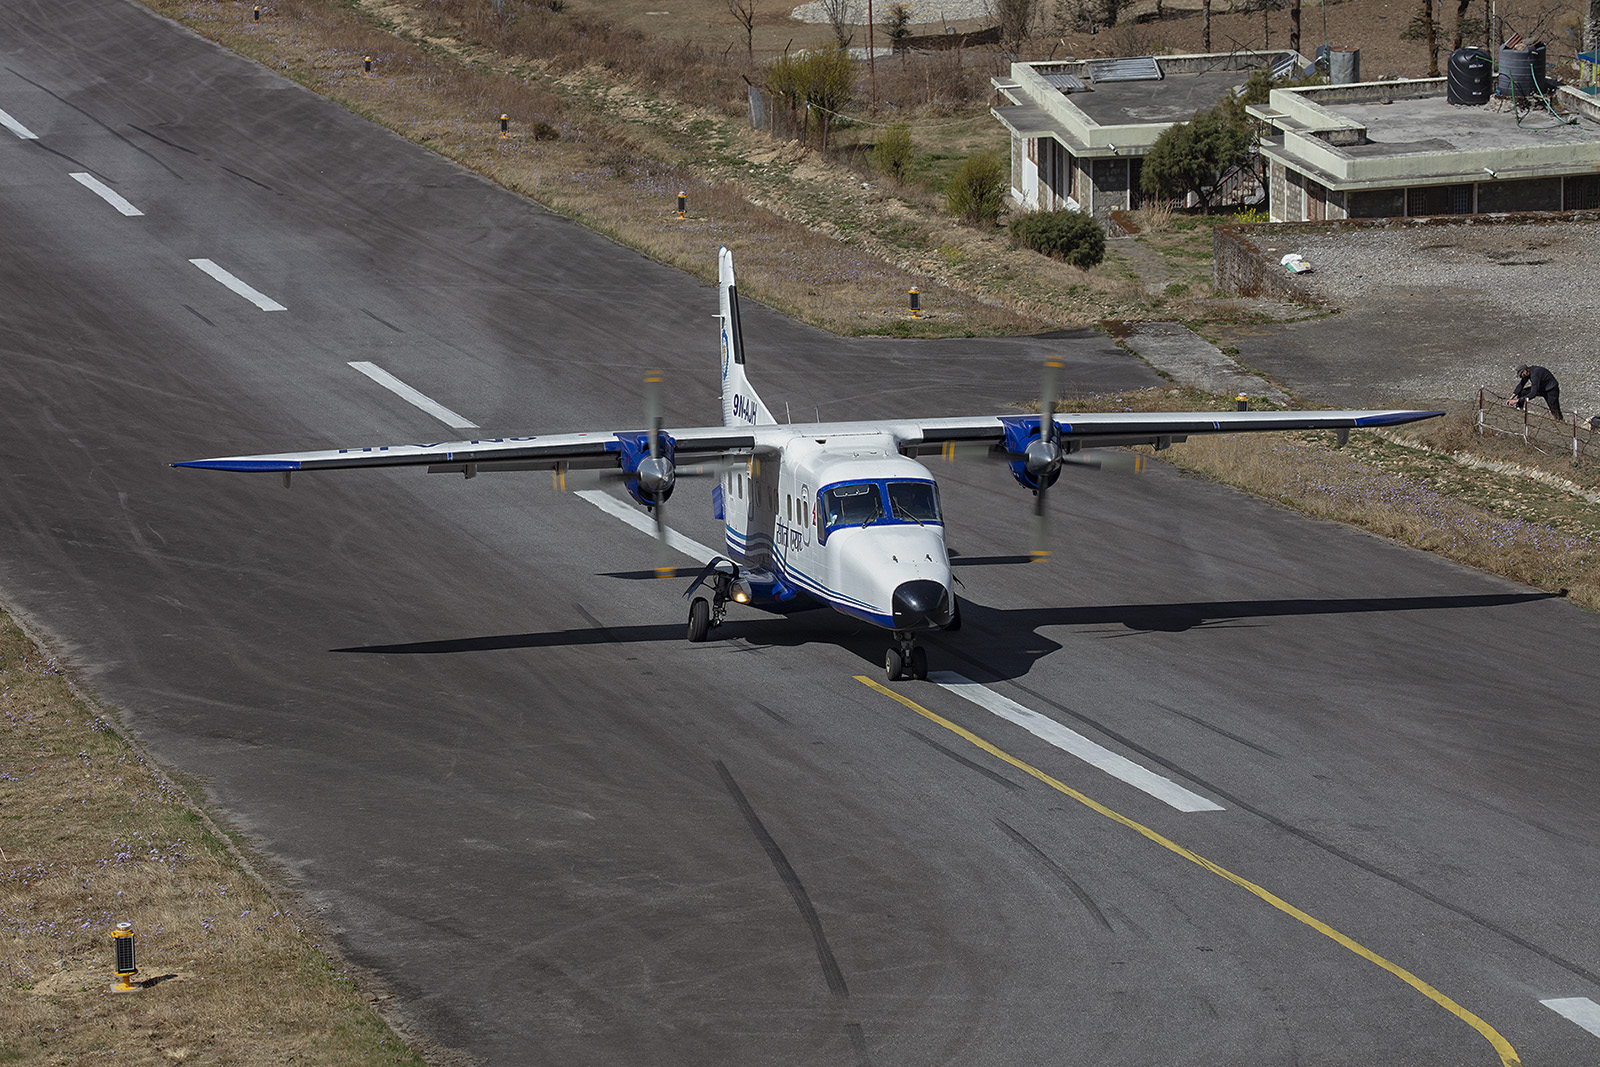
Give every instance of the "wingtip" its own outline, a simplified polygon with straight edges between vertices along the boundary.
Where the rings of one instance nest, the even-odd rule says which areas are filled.
[[[296,461],[236,459],[211,459],[209,460],[181,461],[172,462],[170,466],[176,467],[243,472],[289,472],[301,470],[301,464]]]

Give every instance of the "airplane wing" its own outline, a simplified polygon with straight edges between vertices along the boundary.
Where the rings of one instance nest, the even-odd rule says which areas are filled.
[[[1390,409],[1322,411],[1310,410],[1272,411],[1058,413],[1052,418],[1059,441],[1065,450],[1146,444],[1160,448],[1196,435],[1267,431],[1331,429],[1343,436],[1351,429],[1393,426],[1443,415],[1440,411]],[[1040,429],[1039,415],[941,418],[906,424],[895,422],[903,451],[919,455],[935,454],[956,443],[981,441],[1023,443]]]
[[[425,466],[432,473],[585,469],[628,469],[647,431],[591,432],[224,457],[176,462],[172,466],[243,472],[289,472],[376,467]],[[701,458],[777,451],[788,438],[888,433],[908,455],[931,455],[961,443],[1021,444],[1039,432],[1038,415],[992,416],[688,428],[662,427],[661,434],[673,443],[677,457]],[[1442,415],[1440,411],[1395,410],[1253,411],[1057,414],[1052,421],[1064,450],[1146,444],[1162,447],[1193,435],[1261,431],[1371,428],[1396,425]]]
[[[592,432],[324,450],[226,457],[176,462],[171,466],[242,472],[280,472],[425,465],[431,473],[473,473],[484,471],[591,469],[623,468],[627,462],[627,448],[636,447],[647,431]],[[720,426],[684,429],[664,429],[662,433],[671,438],[679,455],[710,456],[752,449],[757,442],[749,428]]]

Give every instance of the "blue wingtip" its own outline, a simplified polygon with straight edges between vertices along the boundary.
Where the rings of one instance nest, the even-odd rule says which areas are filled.
[[[1446,412],[1440,411],[1407,411],[1358,419],[1355,424],[1359,427],[1378,426],[1406,423],[1426,418],[1443,416]]]
[[[272,460],[199,460],[174,462],[170,466],[204,469],[243,472],[281,472],[301,470],[301,465],[296,461]]]

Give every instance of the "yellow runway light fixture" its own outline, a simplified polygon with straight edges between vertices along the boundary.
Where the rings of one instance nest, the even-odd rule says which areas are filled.
[[[687,201],[686,194],[681,190],[677,197],[677,206],[676,217],[680,220],[686,219]]]
[[[912,319],[920,319],[920,293],[918,288],[913,287],[908,290],[910,313]]]
[[[508,114],[502,114],[499,119],[502,139],[508,138],[509,118]]]

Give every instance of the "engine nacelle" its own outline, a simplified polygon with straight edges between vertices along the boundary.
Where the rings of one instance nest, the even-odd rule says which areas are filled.
[[[641,432],[629,434],[617,433],[622,466],[625,476],[624,484],[630,495],[640,504],[650,507],[663,503],[670,498],[676,482],[675,457],[675,442],[671,436],[663,433],[658,435],[660,455],[652,457],[650,453],[650,434]]]
[[[1034,491],[1052,486],[1059,477],[1063,460],[1063,451],[1057,438],[1046,440],[1041,432],[1043,420],[1041,416],[1009,416],[1000,418],[1005,430],[1004,449],[1015,457],[1008,465],[1015,480],[1024,487]]]

